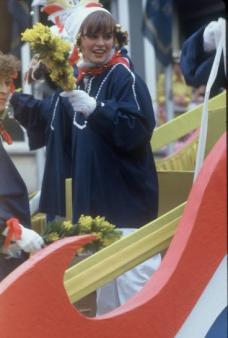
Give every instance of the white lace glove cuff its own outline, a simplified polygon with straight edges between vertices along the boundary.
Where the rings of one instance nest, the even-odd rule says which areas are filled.
[[[68,97],[69,100],[74,110],[74,111],[83,113],[86,119],[87,117],[88,119],[89,115],[93,113],[96,107],[97,103],[95,99],[87,94],[85,91],[81,90],[74,90],[72,91],[66,92],[62,92],[60,95],[63,97]]]

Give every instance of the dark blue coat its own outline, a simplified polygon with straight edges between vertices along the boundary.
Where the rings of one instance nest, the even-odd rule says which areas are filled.
[[[6,220],[15,217],[19,219],[20,223],[25,226],[30,227],[30,214],[29,207],[28,192],[25,184],[20,175],[9,156],[5,150],[3,146],[1,138],[0,139],[0,230],[4,230]]]
[[[202,85],[206,85],[211,71],[215,55],[215,52],[207,53],[204,51],[203,44],[203,34],[205,27],[204,26],[192,35],[183,43],[180,64],[181,68],[187,84],[196,88]],[[218,94],[226,85],[223,57],[220,62],[219,71],[216,79],[211,91],[211,96]]]
[[[157,216],[158,204],[158,184],[154,161],[150,143],[153,130],[155,126],[155,120],[150,95],[144,82],[120,63],[105,71],[102,75],[89,79],[86,86],[81,82],[81,88],[86,89],[89,94],[97,99],[98,103],[96,110],[90,115],[86,128],[80,129],[74,125],[73,132],[73,196],[73,206],[75,220],[82,214],[94,216],[104,216],[111,222],[120,227],[139,227],[145,224]],[[76,123],[83,125],[84,121],[82,114],[76,113]]]
[[[0,136],[0,248],[3,244],[6,238],[2,235],[2,231],[5,229],[7,220],[13,217],[18,219],[21,224],[27,227],[31,227],[30,220],[30,215],[28,193],[26,186],[20,175],[3,146],[2,141]],[[0,281],[4,278],[19,265],[25,261],[28,257],[28,254],[23,252],[20,257],[7,259],[2,255],[0,250]]]
[[[71,176],[71,125],[73,110],[67,99],[60,98],[58,93],[43,100],[34,99],[31,95],[14,93],[11,99],[11,103],[14,109],[15,118],[26,128],[29,141],[30,149],[34,150],[46,145],[46,160],[41,191],[40,207],[40,211],[49,214],[54,215],[65,216],[65,179]],[[63,115],[71,111],[70,118]]]

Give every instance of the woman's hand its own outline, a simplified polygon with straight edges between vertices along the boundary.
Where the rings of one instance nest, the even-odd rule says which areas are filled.
[[[30,63],[29,68],[25,75],[25,80],[30,84],[35,81],[40,79],[45,76],[44,75],[48,73],[47,67],[44,64],[39,58],[39,54],[35,54],[32,58]]]
[[[75,112],[80,112],[86,117],[84,118],[88,118],[90,114],[92,114],[95,109],[97,104],[95,99],[87,94],[85,91],[81,90],[75,90],[67,92],[62,92],[60,95],[63,97],[67,97],[69,100]]]

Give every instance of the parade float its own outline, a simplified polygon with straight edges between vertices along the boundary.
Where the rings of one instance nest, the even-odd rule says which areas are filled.
[[[159,170],[160,192],[160,217],[124,238],[67,269],[68,265],[80,247],[94,239],[91,235],[69,237],[53,243],[34,255],[0,283],[0,322],[2,335],[9,338],[20,337],[97,337],[101,338],[113,336],[124,337],[159,337],[163,338],[180,337],[210,337],[210,332],[218,332],[224,327],[226,318],[226,196],[226,144],[225,123],[225,92],[209,101],[209,121],[206,148],[208,153],[198,176],[193,183],[193,170],[187,164],[188,151],[182,150],[166,160],[170,162],[172,157],[172,168],[167,161],[165,170]],[[95,318],[90,318],[83,315],[73,304],[109,281],[156,253],[164,251],[162,264],[142,290],[125,304],[109,314]],[[202,107],[198,107],[161,127],[156,131],[152,142],[156,149],[199,127]],[[68,201],[68,217],[70,217],[70,206]],[[174,158],[178,158],[176,162],[177,167],[174,166]],[[183,167],[179,168],[181,160]]]
[[[68,237],[54,242],[35,254],[0,283],[0,324],[2,336],[10,338],[47,338],[54,337],[107,338],[111,337],[130,338],[193,338],[225,338],[227,309],[227,231],[226,227],[227,221],[226,128],[226,91],[209,100],[208,104],[200,105],[180,116],[166,123],[155,130],[151,143],[154,153],[192,132],[192,136],[182,148],[166,157],[156,161],[159,179],[159,217],[131,234],[102,249],[79,262],[73,263],[82,247],[96,239],[93,235]],[[108,282],[159,252],[163,254],[161,265],[144,287],[124,305],[105,315],[93,318],[84,315],[74,304],[83,299]],[[70,221],[72,217],[71,190],[71,180],[66,181],[66,221]],[[38,215],[33,218],[33,228],[42,233],[44,223],[44,216]],[[202,121],[207,121],[206,132],[202,126]],[[202,164],[196,169],[199,156]],[[203,143],[203,151],[198,152]]]

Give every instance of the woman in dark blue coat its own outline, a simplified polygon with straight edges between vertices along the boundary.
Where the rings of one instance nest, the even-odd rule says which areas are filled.
[[[110,221],[120,227],[128,227],[137,228],[156,218],[158,206],[158,188],[157,177],[150,142],[155,123],[152,105],[148,90],[143,81],[123,64],[119,63],[114,65],[96,77],[88,76],[86,88],[85,81],[80,81],[78,87],[82,90],[88,90],[91,97],[96,97],[97,105],[91,116],[85,119],[82,113],[77,112],[74,118],[73,133],[74,137],[73,156],[73,189],[74,193],[73,200],[75,221],[83,213],[93,216],[104,215]],[[86,126],[80,130],[80,126]]]
[[[65,28],[69,36],[76,41],[83,57],[78,64],[77,90],[60,94],[68,98],[74,110],[73,125],[72,172],[73,182],[73,209],[75,221],[82,214],[94,216],[104,216],[111,222],[119,227],[126,235],[157,217],[158,207],[158,180],[150,142],[155,126],[154,113],[150,96],[145,84],[137,74],[133,71],[128,58],[122,56],[120,50],[126,42],[126,35],[116,23],[109,12],[102,8],[90,5],[92,7],[79,8],[68,18],[65,24]],[[141,265],[120,276],[113,282],[97,291],[97,315],[101,315],[122,304],[140,289],[160,264],[160,254]]]

